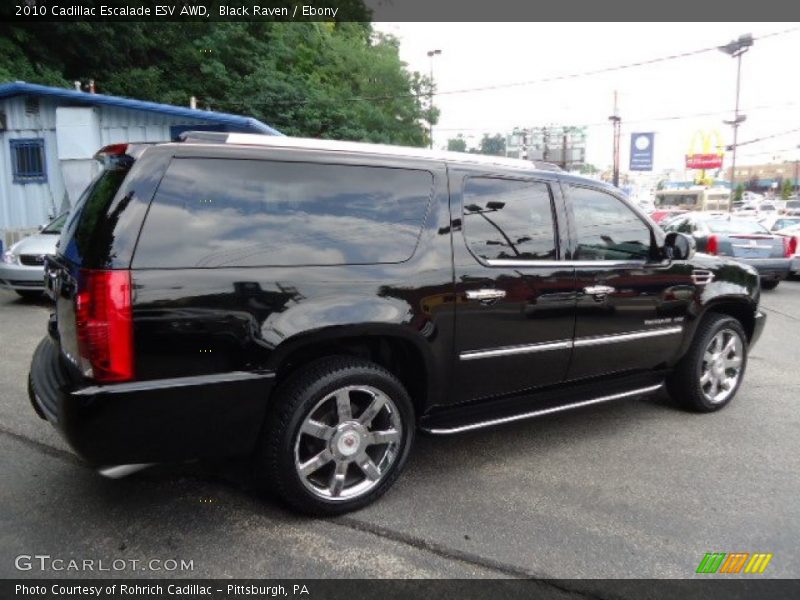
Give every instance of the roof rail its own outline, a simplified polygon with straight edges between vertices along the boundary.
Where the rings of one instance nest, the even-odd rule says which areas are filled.
[[[218,143],[222,144],[226,143],[229,134],[225,132],[193,131],[188,131],[181,133],[178,137],[179,141],[189,143]]]
[[[427,159],[449,162],[456,162],[503,166],[529,170],[562,171],[560,167],[552,163],[536,162],[508,157],[434,150],[424,148],[321,139],[301,138],[286,136],[274,136],[258,134],[193,131],[186,131],[179,136],[179,140],[186,143],[223,144],[313,150],[366,153],[379,155]]]

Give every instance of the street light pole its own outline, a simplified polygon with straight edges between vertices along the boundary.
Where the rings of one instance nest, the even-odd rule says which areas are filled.
[[[433,110],[433,88],[434,80],[433,63],[434,56],[439,55],[443,52],[439,49],[427,51],[430,62],[430,77],[429,100],[428,119],[429,117],[429,147],[433,149],[433,139],[432,134],[433,126],[432,122]]]
[[[744,34],[737,39],[732,41],[725,45],[719,47],[719,50],[729,55],[737,60],[736,90],[735,99],[734,119],[731,121],[724,121],[724,123],[732,126],[733,130],[733,145],[728,147],[732,152],[730,180],[729,213],[733,211],[733,202],[735,190],[735,179],[736,157],[738,142],[738,129],[741,123],[746,120],[746,115],[739,115],[739,107],[741,79],[741,72],[742,56],[753,44],[753,37],[749,34]]]
[[[608,118],[613,124],[613,184],[615,187],[619,187],[620,156],[620,149],[621,117],[619,116],[617,91],[614,91],[614,105],[613,114]]]

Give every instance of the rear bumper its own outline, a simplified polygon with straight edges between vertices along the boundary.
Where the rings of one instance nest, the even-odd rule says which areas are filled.
[[[792,259],[788,258],[744,259],[740,258],[734,258],[738,261],[754,267],[758,272],[761,279],[768,281],[780,281],[786,279],[789,275]]]
[[[75,451],[89,463],[96,466],[120,464],[166,462],[247,454],[254,449],[264,418],[268,397],[273,385],[274,374],[267,372],[236,372],[190,377],[126,383],[98,386],[75,378],[61,357],[57,345],[49,338],[44,338],[34,353],[29,380],[29,396],[36,412],[55,426]]]

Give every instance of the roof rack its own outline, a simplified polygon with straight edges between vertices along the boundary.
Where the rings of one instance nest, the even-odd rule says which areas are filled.
[[[205,131],[186,131],[179,136],[180,141],[186,143],[246,145],[255,146],[365,153],[390,156],[427,159],[443,161],[505,166],[520,169],[534,170],[561,171],[560,167],[551,163],[530,161],[506,157],[432,150],[423,148],[344,141],[242,133],[209,132]]]

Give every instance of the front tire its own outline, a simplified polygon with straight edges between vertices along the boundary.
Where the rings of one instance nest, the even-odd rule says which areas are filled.
[[[781,281],[775,280],[771,281],[762,281],[761,284],[762,289],[767,290],[772,290],[776,289],[780,282]]]
[[[743,378],[747,362],[747,337],[740,322],[734,318],[726,315],[713,313],[706,316],[698,327],[693,341],[687,353],[667,380],[667,388],[672,399],[688,409],[697,412],[711,412],[721,409],[731,401],[737,392]]]
[[[405,389],[398,379],[387,370],[369,361],[344,357],[331,357],[314,362],[291,376],[283,383],[270,400],[271,405],[256,458],[256,478],[262,486],[272,489],[288,505],[301,512],[314,515],[336,515],[358,509],[376,500],[395,482],[405,464],[413,442],[415,423],[413,405]]]

